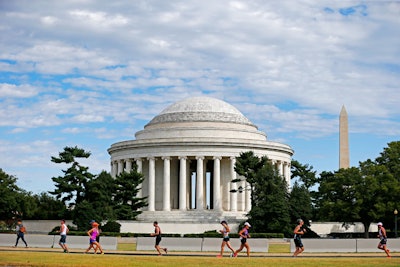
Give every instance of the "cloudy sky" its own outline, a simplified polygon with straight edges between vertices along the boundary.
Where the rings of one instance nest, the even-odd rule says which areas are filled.
[[[58,1],[0,0],[0,169],[17,177],[19,187],[35,193],[51,190],[55,187],[50,177],[61,175],[64,166],[52,163],[51,156],[58,156],[65,146],[78,146],[93,153],[89,159],[81,162],[89,167],[92,173],[110,169],[108,149],[115,142],[134,139],[134,133],[142,129],[146,123],[170,104],[190,96],[211,96],[232,104],[269,136],[269,140],[282,142],[291,146],[295,152],[294,158],[304,164],[311,164],[317,172],[338,170],[338,117],[343,104],[349,113],[350,164],[357,167],[359,161],[376,158],[388,142],[400,140],[400,1],[323,1],[315,0],[287,1],[227,1],[162,0],[108,1],[80,0]]]

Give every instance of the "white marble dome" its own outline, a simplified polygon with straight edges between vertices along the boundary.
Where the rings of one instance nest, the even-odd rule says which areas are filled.
[[[221,100],[209,97],[192,97],[177,102],[169,106],[158,115],[151,120],[148,125],[171,122],[202,122],[216,122],[233,123],[251,125],[255,126],[237,109],[233,106]]]
[[[209,97],[193,97],[184,99],[169,106],[156,116],[146,125],[143,130],[136,133],[135,136],[137,140],[150,139],[193,138],[212,138],[215,140],[219,138],[228,139],[237,139],[266,140],[266,134],[262,132],[258,131],[257,127],[248,119],[235,107],[221,100]]]

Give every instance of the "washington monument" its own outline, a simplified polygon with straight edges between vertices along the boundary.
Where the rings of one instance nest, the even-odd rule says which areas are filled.
[[[349,168],[349,152],[348,131],[348,117],[347,112],[343,104],[340,114],[339,119],[339,144],[340,148],[339,153],[339,168]]]

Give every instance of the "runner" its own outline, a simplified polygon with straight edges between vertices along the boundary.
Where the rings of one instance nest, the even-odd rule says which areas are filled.
[[[390,258],[390,251],[387,247],[387,238],[386,231],[381,222],[380,222],[377,224],[378,228],[378,237],[380,240],[380,241],[377,248],[385,251],[386,255]]]
[[[302,219],[298,219],[297,221],[297,225],[294,230],[294,241],[296,248],[295,253],[294,251],[293,257],[297,257],[298,255],[304,251],[304,246],[301,239],[301,236],[305,234],[306,230],[303,227],[304,222]]]
[[[241,244],[240,248],[234,252],[233,256],[237,258],[237,254],[245,247],[246,247],[247,253],[247,257],[250,257],[250,247],[247,241],[248,238],[250,238],[249,232],[248,231],[251,226],[247,221],[246,223],[245,221],[244,226],[239,232]]]
[[[231,256],[232,257],[235,251],[234,250],[230,244],[229,239],[230,241],[229,232],[230,234],[230,229],[226,221],[222,221],[221,224],[223,227],[223,229],[219,231],[223,236],[223,240],[221,246],[221,251],[219,255],[216,256],[219,257],[223,257],[223,254],[225,245],[232,251]]]
[[[164,251],[167,255],[167,248],[161,248],[159,244],[160,244],[162,238],[161,235],[161,230],[159,226],[157,221],[154,221],[153,224],[154,228],[155,226],[154,233],[149,234],[152,236],[155,236],[156,238],[155,244],[155,248],[158,252],[159,254],[157,255],[161,256],[162,255],[161,250],[165,250]]]

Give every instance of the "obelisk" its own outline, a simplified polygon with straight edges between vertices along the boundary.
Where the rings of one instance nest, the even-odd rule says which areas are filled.
[[[339,119],[339,147],[340,145],[339,152],[339,168],[349,168],[349,151],[348,130],[348,117],[347,112],[343,104],[340,114]]]

